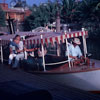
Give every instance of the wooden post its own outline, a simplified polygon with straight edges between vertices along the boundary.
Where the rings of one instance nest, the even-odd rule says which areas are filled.
[[[60,17],[59,13],[57,13],[56,26],[56,32],[60,32]]]
[[[68,43],[66,35],[65,37],[66,41],[66,45],[68,57],[68,62],[70,70],[71,68],[71,64],[69,54],[69,50]],[[67,34],[65,30],[65,35]]]
[[[83,41],[84,53],[84,57],[86,58],[87,51],[87,47],[85,35],[85,30],[86,29],[82,28],[83,36],[82,35]]]
[[[24,59],[27,59],[27,53],[28,52],[24,51]]]
[[[60,11],[59,4],[59,0],[57,0],[57,10],[56,17],[57,15],[56,20],[56,32],[60,32],[60,26],[61,28],[60,19]]]
[[[69,27],[69,32],[71,32],[71,29]]]
[[[58,43],[57,46],[57,56],[60,56],[60,47]]]
[[[43,63],[44,71],[46,71],[45,65],[45,61],[44,52],[44,48],[43,43],[41,43],[42,49],[42,55]],[[43,35],[41,35],[41,41],[43,39]]]
[[[1,51],[0,49],[1,53],[1,62],[3,65],[3,52],[2,43],[2,39],[1,41],[0,47]]]
[[[28,56],[26,51],[24,51],[24,59],[27,59],[27,55]],[[25,45],[25,43],[23,41],[24,48],[22,49],[26,48]],[[25,37],[21,37],[24,39],[22,40],[25,41]]]

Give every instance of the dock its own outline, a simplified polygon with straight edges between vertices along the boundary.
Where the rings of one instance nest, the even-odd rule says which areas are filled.
[[[82,90],[71,87],[64,85],[59,82],[59,83],[55,81],[49,80],[47,80],[49,79],[40,75],[28,73],[21,69],[13,70],[8,68],[8,66],[0,64],[0,83],[7,82],[11,82],[11,81],[20,83],[25,85],[29,85],[31,88],[35,88],[39,89],[46,90],[50,93],[53,99],[54,100],[100,100],[100,96],[95,94],[90,93]]]

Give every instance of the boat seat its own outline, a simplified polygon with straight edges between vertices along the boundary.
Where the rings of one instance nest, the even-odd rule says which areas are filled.
[[[45,62],[48,63],[54,63],[64,61],[69,59],[67,57],[57,56],[53,55],[55,56],[51,55],[46,55],[45,58]]]

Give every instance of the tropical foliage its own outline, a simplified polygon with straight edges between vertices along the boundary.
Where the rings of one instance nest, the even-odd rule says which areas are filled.
[[[1,8],[0,6],[0,27],[6,26],[5,25],[5,14]]]
[[[77,13],[78,17],[78,22],[81,23],[82,26],[88,29],[89,32],[91,37],[100,37],[99,30],[100,32],[100,13],[99,4],[99,0],[83,0],[78,7]]]
[[[73,0],[62,0],[62,8],[61,13],[62,23],[74,23],[75,19],[75,14],[77,7],[77,3]]]
[[[33,6],[31,9],[32,13],[29,17],[28,16],[24,22],[25,28],[26,29],[31,30],[37,27],[42,26],[46,26],[46,24],[51,23],[56,20],[55,19],[56,9],[55,11],[56,7],[55,6],[56,4],[51,2],[47,2],[49,3],[38,5],[40,6],[34,5]]]
[[[84,27],[89,31],[89,35],[92,37],[100,37],[100,32],[99,34],[100,30],[100,1],[98,0],[82,0],[79,2],[75,2],[79,0],[60,0],[58,1],[60,1],[59,7],[60,11],[61,23],[74,24],[76,24],[79,28]],[[57,6],[57,2],[58,0],[56,0],[53,2],[52,2],[49,0],[48,1],[48,2],[44,4],[43,4],[38,5],[40,6],[34,5],[31,7],[32,13],[29,17],[27,17],[24,23],[25,29],[30,30],[31,30],[39,26],[45,26],[46,24],[54,22],[56,18]]]

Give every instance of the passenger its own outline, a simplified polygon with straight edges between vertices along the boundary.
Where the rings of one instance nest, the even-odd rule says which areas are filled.
[[[86,62],[89,66],[89,59],[84,57],[82,54],[81,50],[79,46],[81,43],[79,38],[74,38],[74,41],[73,39],[72,44],[69,44],[68,48],[69,46],[69,54],[70,60],[75,60],[74,63],[76,66],[77,64],[80,65],[80,63],[82,63],[86,61]]]
[[[15,56],[15,61],[13,65],[12,64],[12,68],[17,68],[19,64],[19,60],[22,59],[24,59],[24,54],[23,41],[22,43],[21,39],[19,35],[16,35],[13,42],[11,42],[10,46],[10,50],[9,61],[9,65],[11,65],[13,59]],[[12,45],[13,44],[15,45]]]
[[[10,47],[10,51],[9,60],[9,64],[10,66],[14,57],[15,59],[15,61],[13,65],[12,64],[12,68],[17,68],[19,65],[19,60],[23,60],[24,58],[24,51],[29,52],[35,51],[37,48],[33,49],[30,49],[24,48],[23,41],[22,43],[21,39],[19,35],[16,35],[14,39],[15,40],[11,42]]]
[[[10,51],[9,60],[8,64],[11,66],[13,58],[16,57],[17,51],[16,51],[18,48],[17,42],[15,37],[12,42],[11,40],[10,46],[9,44]]]
[[[75,59],[81,58],[82,57],[82,53],[80,48],[79,45],[81,44],[80,39],[76,38],[74,38],[74,41],[73,39],[72,44],[69,44],[69,54],[70,58]]]

